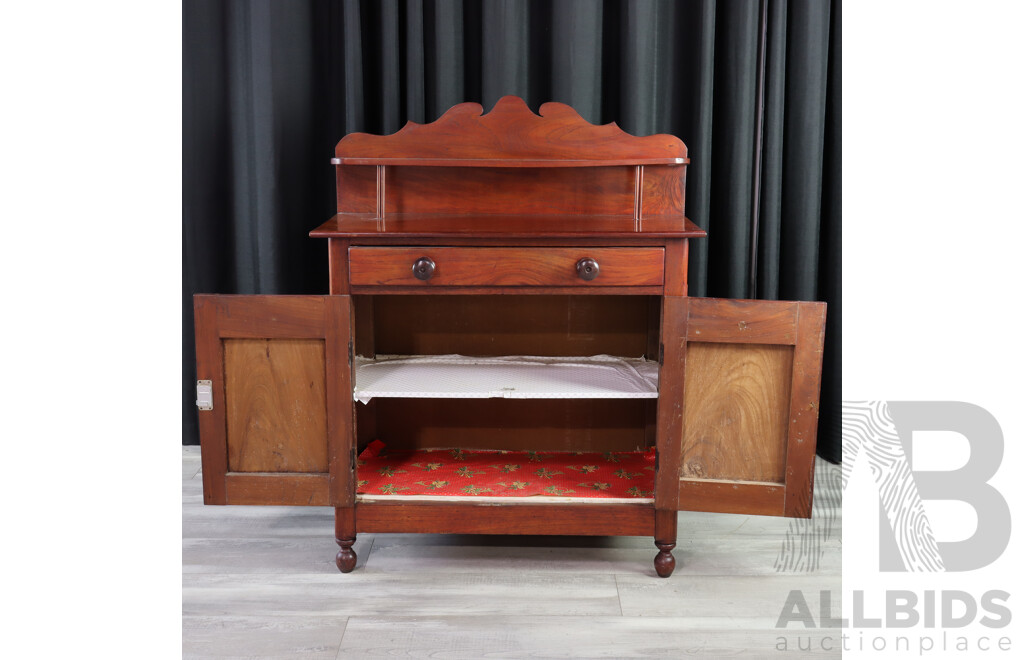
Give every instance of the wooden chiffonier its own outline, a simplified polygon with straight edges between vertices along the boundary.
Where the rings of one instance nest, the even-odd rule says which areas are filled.
[[[338,569],[351,572],[357,562],[352,546],[359,532],[654,536],[657,575],[672,574],[678,510],[810,516],[825,304],[687,297],[687,242],[706,233],[683,216],[687,147],[668,135],[632,137],[614,125],[592,126],[566,105],[547,102],[536,116],[521,99],[506,96],[486,115],[477,103],[458,104],[431,125],[409,124],[393,136],[350,134],[336,148],[337,214],[310,234],[328,241],[331,294],[310,296],[196,295],[195,316],[204,495],[206,504],[322,505],[335,508]]]

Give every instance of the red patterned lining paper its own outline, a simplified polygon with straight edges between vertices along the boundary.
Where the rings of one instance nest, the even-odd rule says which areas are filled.
[[[374,439],[359,456],[357,465],[358,493],[370,495],[416,495],[522,497],[535,495],[598,498],[651,498],[654,490],[654,448],[641,452],[542,452],[452,449],[388,450],[383,442]]]

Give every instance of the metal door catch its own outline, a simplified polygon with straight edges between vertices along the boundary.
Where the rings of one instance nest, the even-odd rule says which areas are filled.
[[[212,380],[198,380],[196,385],[197,397],[196,404],[199,410],[213,410],[213,403]]]

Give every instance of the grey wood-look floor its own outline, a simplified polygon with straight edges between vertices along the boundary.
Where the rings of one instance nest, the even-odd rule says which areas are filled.
[[[355,546],[359,559],[355,572],[341,575],[334,566],[333,514],[330,508],[301,507],[203,506],[199,447],[183,447],[183,654],[185,658],[352,658],[385,656],[455,658],[840,657],[837,631],[805,628],[799,624],[775,628],[790,591],[801,590],[810,611],[817,619],[820,591],[830,591],[837,608],[841,590],[841,522],[839,468],[818,460],[814,516],[809,522],[757,516],[680,513],[675,575],[663,580],[653,574],[654,540],[646,537],[514,537],[381,534],[361,534]],[[776,650],[782,637],[790,651]]]

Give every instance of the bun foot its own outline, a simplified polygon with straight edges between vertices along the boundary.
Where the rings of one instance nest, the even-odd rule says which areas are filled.
[[[675,557],[670,553],[675,546],[675,543],[665,543],[656,541],[655,543],[660,551],[654,560],[654,564],[657,575],[663,578],[671,576],[674,570],[676,563]]]
[[[336,539],[336,541],[341,548],[336,557],[336,563],[340,572],[345,573],[351,572],[355,567],[357,560],[356,553],[351,549],[356,539]]]

